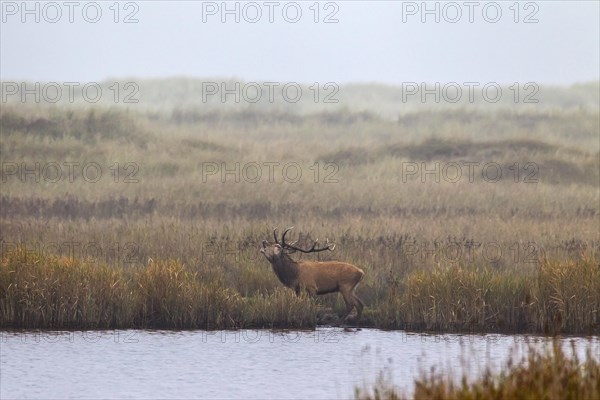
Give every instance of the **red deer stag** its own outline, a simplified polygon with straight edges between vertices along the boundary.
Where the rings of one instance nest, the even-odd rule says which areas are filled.
[[[273,232],[275,243],[263,242],[260,250],[271,264],[274,272],[283,285],[295,290],[298,296],[302,286],[312,295],[320,295],[330,293],[340,292],[346,304],[346,312],[341,321],[345,320],[355,307],[359,321],[364,305],[354,292],[364,273],[360,268],[347,263],[335,261],[320,262],[304,260],[294,261],[288,254],[297,251],[305,253],[321,252],[326,250],[333,251],[336,244],[330,244],[328,240],[324,247],[317,248],[318,238],[309,250],[305,250],[295,246],[296,241],[290,244],[285,242],[285,236],[292,228],[288,228],[283,234],[280,243],[277,237],[277,227]]]

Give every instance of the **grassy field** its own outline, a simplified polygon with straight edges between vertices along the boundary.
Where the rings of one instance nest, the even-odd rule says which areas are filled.
[[[339,295],[297,299],[281,285],[257,247],[263,239],[271,240],[273,227],[295,226],[294,235],[301,246],[326,237],[337,243],[335,252],[304,257],[344,260],[362,268],[366,274],[357,292],[367,305],[363,324],[393,329],[600,333],[600,279],[599,184],[600,177],[599,118],[592,85],[559,90],[570,103],[564,107],[556,99],[536,108],[500,107],[486,109],[464,106],[430,110],[422,105],[409,112],[399,107],[395,116],[362,105],[355,88],[343,95],[355,102],[332,109],[302,110],[271,107],[179,107],[170,100],[163,110],[118,106],[57,106],[5,103],[0,116],[0,156],[2,163],[0,210],[2,328],[100,327],[226,328],[255,326],[308,327],[327,322],[344,308]]]

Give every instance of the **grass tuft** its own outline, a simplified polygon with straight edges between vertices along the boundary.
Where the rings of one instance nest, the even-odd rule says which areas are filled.
[[[433,370],[425,373],[415,381],[414,399],[444,399],[453,400],[488,399],[595,399],[600,397],[600,362],[588,346],[584,361],[578,357],[574,343],[570,355],[563,350],[559,341],[555,339],[550,347],[544,351],[540,351],[530,344],[526,355],[514,362],[515,357],[511,354],[500,372],[495,374],[488,368],[479,379],[470,382],[465,375],[459,381],[455,375]],[[408,397],[395,387],[389,378],[382,372],[373,386],[363,388],[355,387],[355,398],[361,400],[396,400]]]

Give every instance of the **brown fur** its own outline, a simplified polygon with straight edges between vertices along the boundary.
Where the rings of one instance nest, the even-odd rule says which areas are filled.
[[[295,290],[298,295],[302,287],[313,295],[340,292],[346,304],[346,312],[342,319],[346,319],[354,307],[357,312],[357,320],[361,315],[364,305],[355,293],[355,289],[365,273],[359,268],[350,264],[336,261],[320,262],[304,260],[295,262],[283,249],[280,244],[272,244],[268,245],[263,241],[263,246],[260,250],[271,264],[276,275],[284,285]]]

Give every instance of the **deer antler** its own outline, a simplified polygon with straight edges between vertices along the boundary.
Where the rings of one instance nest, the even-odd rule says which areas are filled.
[[[288,232],[294,228],[295,227],[288,227],[284,232],[282,236],[282,244],[281,242],[282,247],[285,247],[289,245],[285,243],[285,237]]]
[[[329,239],[326,239],[326,246],[321,248],[316,248],[318,243],[318,239],[314,242],[311,248],[307,250],[294,246],[297,241],[295,241],[291,244],[285,243],[285,235],[294,227],[290,227],[283,233],[282,239],[281,246],[286,249],[290,250],[299,251],[305,253],[319,252],[327,250],[332,251],[335,249],[336,243],[329,243]]]

